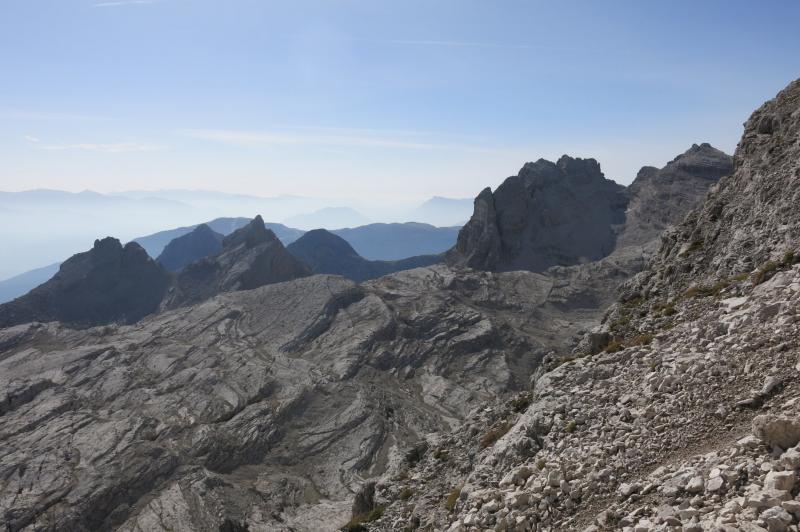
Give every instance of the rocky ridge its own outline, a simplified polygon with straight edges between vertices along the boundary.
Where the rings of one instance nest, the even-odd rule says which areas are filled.
[[[311,275],[310,268],[288,253],[280,241],[271,230],[266,228],[261,216],[256,216],[249,224],[235,231],[223,239],[219,253],[202,258],[186,266],[177,277],[161,305],[164,310],[198,303],[220,293],[257,288],[261,286]]]

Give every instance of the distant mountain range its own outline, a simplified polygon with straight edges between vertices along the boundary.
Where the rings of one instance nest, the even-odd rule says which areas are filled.
[[[191,229],[200,223],[220,218],[244,217],[249,219],[262,212],[270,221],[305,230],[320,228],[333,229],[358,227],[373,222],[417,221],[440,226],[458,225],[468,219],[471,201],[434,198],[419,206],[383,205],[360,198],[353,200],[334,200],[286,195],[267,197],[197,190],[132,191],[110,194],[87,191],[75,193],[56,190],[39,189],[19,192],[0,192],[0,240],[4,245],[4,256],[0,264],[0,279],[5,279],[44,265],[55,263],[91,246],[96,238],[112,235],[123,242],[161,231],[166,227]],[[276,226],[270,227],[285,244],[292,240]],[[460,204],[468,206],[466,215],[452,206]],[[143,244],[151,256],[158,256],[148,245]],[[161,248],[175,236],[168,235]],[[213,227],[216,232],[226,233]]]
[[[436,227],[426,224],[410,223],[379,223],[347,229],[334,230],[329,232],[342,238],[361,260],[392,262],[423,256],[436,255],[444,252],[455,245],[458,233],[458,227]],[[193,260],[212,253],[213,249],[203,244],[191,243],[187,241],[179,242],[175,245],[185,245],[194,251],[180,251],[177,257],[162,257],[166,246],[177,239],[191,234],[200,225],[191,225],[158,232],[131,240],[141,246],[151,258],[158,259],[168,270],[177,271]],[[21,296],[49,279],[58,271],[59,262],[44,267],[35,269],[0,282],[0,304]],[[209,230],[224,237],[249,224],[252,219],[240,218],[218,218],[205,223]],[[272,231],[284,245],[288,245],[304,235],[304,231],[276,223],[265,223],[266,228]],[[371,272],[387,272],[408,267],[404,262],[399,265],[374,265],[369,267]],[[423,259],[428,265],[439,260]],[[370,273],[366,278],[377,276]]]
[[[342,229],[330,231],[346,240],[363,257],[370,260],[396,260],[419,255],[437,254],[449,249],[455,244],[460,227],[437,227],[422,223],[409,222],[405,223],[375,223],[359,227]]]

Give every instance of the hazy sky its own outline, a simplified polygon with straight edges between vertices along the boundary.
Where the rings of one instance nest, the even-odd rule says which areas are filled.
[[[694,142],[708,141],[730,153],[750,112],[800,74],[800,1],[534,1],[404,0],[400,1],[134,0],[1,0],[0,5],[0,190],[17,190],[42,187],[74,190],[122,191],[127,189],[198,188],[265,195],[290,194],[337,197],[424,198],[435,194],[466,198],[516,172],[525,161],[568,154],[598,158],[607,176],[627,184],[643,164],[661,165]]]

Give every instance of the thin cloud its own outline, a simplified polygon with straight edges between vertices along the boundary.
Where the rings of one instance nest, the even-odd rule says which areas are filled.
[[[41,146],[43,150],[58,151],[74,150],[91,151],[105,153],[124,153],[160,151],[164,147],[156,145],[143,143],[129,142],[120,142],[118,143],[86,143],[64,144],[58,144]]]
[[[0,119],[22,121],[93,121],[108,120],[108,118],[100,116],[71,113],[39,111],[35,111],[23,109],[7,108],[0,108]]]
[[[281,132],[267,132],[208,129],[188,129],[177,131],[181,135],[191,138],[242,146],[291,145],[311,145],[413,149],[448,149],[447,145],[421,142],[378,134],[368,135],[349,133],[345,130],[326,130],[313,134],[301,134]]]
[[[36,137],[29,135],[25,135],[24,134],[23,139],[29,142],[35,143],[39,143],[40,141],[40,139]]]
[[[463,41],[431,40],[390,40],[385,42],[389,44],[421,46],[432,46],[458,48],[484,48],[507,49],[537,49],[550,48],[547,46],[518,43],[501,43],[485,42]]]
[[[119,0],[117,1],[109,1],[96,3],[92,6],[97,8],[114,7],[130,5],[135,5],[152,4],[157,3],[158,0]]]

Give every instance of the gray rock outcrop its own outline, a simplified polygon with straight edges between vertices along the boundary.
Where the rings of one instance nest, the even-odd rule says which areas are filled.
[[[530,270],[540,272],[553,265],[572,265],[600,259],[610,254],[615,247],[617,226],[623,223],[627,200],[625,188],[605,178],[598,163],[593,159],[578,159],[564,156],[556,163],[544,160],[525,164],[518,175],[507,178],[494,193],[487,188],[476,198],[473,216],[460,232],[456,246],[448,254],[449,262],[454,265],[494,271]]]
[[[703,199],[711,186],[732,170],[732,158],[707,144],[693,146],[661,169],[643,167],[633,183],[627,188],[606,179],[595,159],[575,159],[565,155],[556,163],[543,160],[525,164],[518,175],[506,179],[494,193],[487,188],[476,198],[473,216],[460,232],[457,244],[447,255],[449,264],[493,271],[527,270],[543,271],[552,266],[567,266],[597,261],[620,249],[631,246],[653,248],[653,242],[668,227],[678,222]]]
[[[685,216],[703,200],[711,187],[723,177],[731,174],[733,170],[733,158],[708,144],[704,143],[699,145],[695,145],[660,169],[644,166],[628,189],[630,200],[627,210],[625,224],[617,242],[617,248],[632,245],[643,245],[656,239],[668,228],[682,221]]]

